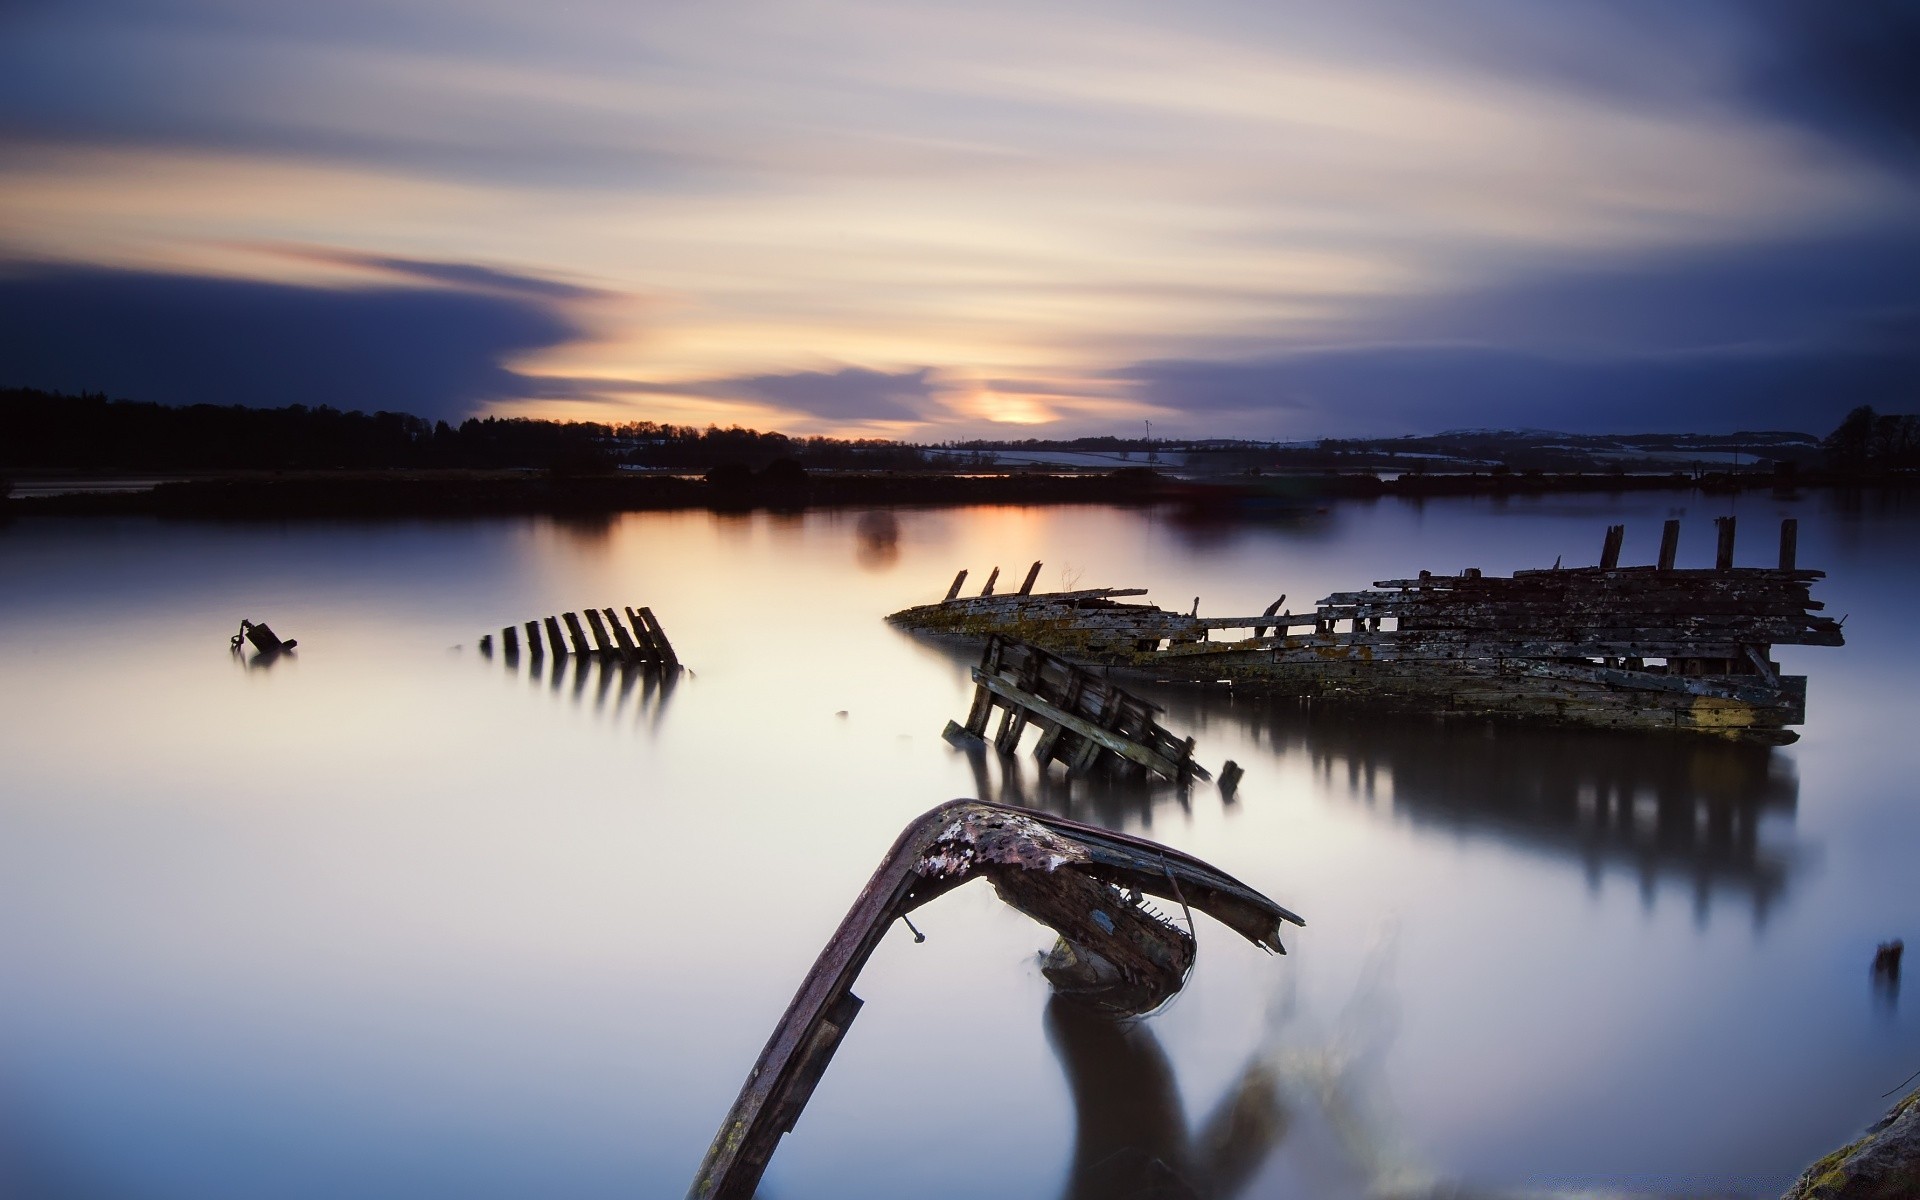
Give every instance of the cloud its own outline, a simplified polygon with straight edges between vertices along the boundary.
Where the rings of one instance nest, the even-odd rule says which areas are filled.
[[[1844,3],[1803,3],[1798,0],[1751,0],[1742,11],[1761,28],[1765,46],[1747,77],[1747,94],[1756,101],[1820,133],[1846,143],[1906,173],[1920,173],[1920,33],[1920,5],[1908,0],[1848,0]]]
[[[860,367],[844,367],[830,371],[804,371],[669,382],[619,378],[543,376],[531,382],[541,396],[552,399],[604,401],[613,396],[693,396],[830,423],[922,423],[937,414],[944,389],[931,366],[893,373]]]
[[[558,306],[535,297],[417,287],[328,289],[263,282],[58,265],[30,265],[0,272],[0,379],[11,385],[101,393],[168,404],[325,405],[346,409],[405,411],[432,418],[461,419],[493,401],[526,393],[521,380],[505,365],[516,356],[569,342],[582,331]]]
[[[748,397],[824,419],[855,421],[888,420],[924,421],[934,401],[936,390],[930,367],[896,373],[849,367],[831,372],[803,372],[761,375],[709,383],[713,394]]]
[[[1246,435],[1282,438],[1430,433],[1458,427],[1539,428],[1598,433],[1780,429],[1825,433],[1858,403],[1894,410],[1911,409],[1920,390],[1920,349],[1911,339],[1891,336],[1825,345],[1584,358],[1547,356],[1488,346],[1387,346],[1302,353],[1264,361],[1229,364],[1175,360],[1140,364],[1125,373],[1151,402],[1182,414],[1181,432],[1194,435],[1231,428]],[[1918,311],[1905,317],[1907,325],[1920,325]]]

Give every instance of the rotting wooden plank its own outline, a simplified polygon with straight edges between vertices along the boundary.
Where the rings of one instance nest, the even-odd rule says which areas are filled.
[[[1789,571],[1794,570],[1797,554],[1797,527],[1798,523],[1796,518],[1786,518],[1781,521],[1780,533],[1778,570]]]
[[[984,597],[992,597],[994,593],[994,588],[1001,569],[996,565],[992,569],[980,595]]]
[[[574,654],[582,656],[590,656],[592,652],[589,642],[576,613],[567,612],[562,614],[562,619],[567,629]]]
[[[609,607],[602,610],[608,627],[622,656],[633,659],[637,653],[637,646],[613,609]]]
[[[540,626],[538,620],[530,620],[525,623],[526,639],[530,655],[535,658],[543,657],[544,653],[540,632]]]
[[[1667,519],[1664,524],[1657,566],[1657,570],[1663,572],[1673,571],[1675,564],[1681,523],[1676,519]]]
[[[963,568],[957,574],[943,602],[950,602],[957,598],[968,574],[967,570]]]
[[[1035,561],[1030,568],[1017,594],[1024,597],[1030,595],[1042,567],[1042,561]]]
[[[609,636],[601,614],[593,608],[584,609],[584,615],[592,634],[593,640],[599,653],[606,656],[611,656],[615,648]]]
[[[634,607],[626,605],[625,612],[640,654],[647,661],[656,663],[662,661],[662,655],[653,640],[652,635]]]
[[[567,648],[563,640],[559,623],[555,616],[547,616],[543,622],[548,642],[555,656],[562,657],[567,654]]]
[[[1717,531],[1716,565],[1714,570],[1723,572],[1733,570],[1735,543],[1736,518],[1731,515],[1714,518]]]
[[[1606,530],[1600,564],[1601,570],[1613,570],[1618,566],[1624,532],[1624,525],[1611,525]]]
[[[1180,772],[1179,764],[1147,749],[1134,741],[1113,733],[1077,715],[1068,713],[1042,698],[1023,691],[1007,681],[980,671],[975,668],[974,680],[999,697],[1069,729],[1076,734],[1127,760],[1138,763],[1168,778],[1177,778]]]
[[[637,610],[652,637],[664,665],[670,668],[679,668],[680,662],[659,621],[648,607],[642,606]]]

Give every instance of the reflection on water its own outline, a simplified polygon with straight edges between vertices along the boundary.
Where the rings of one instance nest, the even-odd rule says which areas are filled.
[[[1067,1200],[1118,1200],[1135,1197],[1163,1200],[1224,1200],[1242,1194],[1260,1166],[1288,1131],[1289,1119],[1269,1066],[1258,1056],[1251,1058],[1217,1105],[1197,1129],[1189,1130],[1174,1072],[1149,1023],[1113,1021],[1056,996],[1047,1006],[1045,1018],[1049,1042],[1067,1079],[1075,1114],[1075,1140],[1068,1180],[1062,1194]]]
[[[558,697],[564,694],[574,706],[591,710],[595,717],[619,721],[631,706],[634,722],[656,732],[668,703],[679,683],[680,669],[615,657],[568,655],[550,659],[542,654],[523,654],[517,646],[508,646],[497,655],[482,655],[482,661],[492,669],[504,669],[510,677],[523,679],[531,686]]]
[[[856,524],[856,560],[861,567],[870,571],[883,571],[894,565],[899,559],[900,524],[892,511],[876,510],[861,514]]]
[[[1284,699],[1234,699],[1179,689],[1158,697],[1178,719],[1204,725],[1230,719],[1275,756],[1304,756],[1323,780],[1368,806],[1423,825],[1486,835],[1579,860],[1595,884],[1606,866],[1629,867],[1638,878],[1645,903],[1654,903],[1661,878],[1681,879],[1691,886],[1697,919],[1706,920],[1715,891],[1740,893],[1760,924],[1785,891],[1796,859],[1789,835],[1798,803],[1799,782],[1792,760],[1773,748],[1698,736],[1645,736],[1511,723],[1441,723],[1393,714],[1354,714]]]

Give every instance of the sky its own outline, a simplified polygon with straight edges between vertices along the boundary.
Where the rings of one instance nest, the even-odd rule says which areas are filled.
[[[1300,439],[1501,427],[1600,432],[1832,428],[1851,407],[1920,408],[1920,0],[1432,0],[945,3],[523,3],[504,0],[0,0],[0,382],[171,403],[320,404],[456,419],[484,414],[718,425],[917,440],[1129,435]]]

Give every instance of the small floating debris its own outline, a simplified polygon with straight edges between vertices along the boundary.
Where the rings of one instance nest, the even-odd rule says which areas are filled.
[[[1102,678],[1038,647],[996,635],[990,637],[980,664],[971,671],[977,691],[965,725],[950,720],[943,735],[956,745],[983,740],[994,708],[1003,710],[993,744],[1000,754],[1012,755],[1029,724],[1042,730],[1033,754],[1043,769],[1053,761],[1065,762],[1069,775],[1082,775],[1102,764],[1122,764],[1178,782],[1194,776],[1209,780],[1212,774],[1192,760],[1193,738],[1180,739],[1157,724],[1154,718],[1159,709]]]
[[[584,658],[592,657],[652,665],[675,672],[682,666],[658,619],[648,607],[628,607],[624,609],[627,622],[625,626],[612,608],[584,610],[585,628],[580,615],[573,612],[525,622],[523,627],[506,626],[499,633],[499,648],[508,660],[517,660],[521,647],[521,631],[524,627],[527,652],[534,658],[542,658],[550,650],[556,658],[572,654]],[[495,648],[494,634],[481,636],[477,645],[482,654],[491,657]]]
[[[1280,923],[1304,924],[1301,918],[1199,859],[1147,840],[1032,811],[983,801],[954,801],[929,811],[905,828],[807,974],[718,1131],[688,1193],[690,1200],[750,1200],[782,1136],[793,1128],[862,1004],[850,987],[894,921],[974,878],[987,877],[1004,901],[1060,935],[1041,968],[1059,995],[1108,1014],[1138,1015],[1161,1005],[1182,987],[1195,955],[1193,936],[1144,904],[1145,894],[1206,913],[1257,945],[1282,954]]]
[[[243,643],[251,644],[256,652],[256,660],[270,660],[298,646],[297,639],[280,639],[265,622],[256,623],[243,618],[239,624],[239,631],[230,638],[230,647],[236,655],[243,653]]]
[[[1502,578],[1478,570],[1377,581],[1371,589],[1330,594],[1308,612],[1283,612],[1284,596],[1258,615],[1205,617],[1123,599],[1144,595],[1144,589],[1101,588],[1034,594],[1037,562],[1018,592],[994,595],[997,567],[979,596],[962,596],[963,569],[940,602],[896,611],[888,620],[907,629],[969,637],[999,635],[1020,640],[1080,664],[1131,670],[1161,680],[1459,716],[1518,718],[1603,727],[1676,729],[1775,745],[1797,739],[1786,726],[1805,722],[1806,677],[1784,675],[1771,656],[1775,644],[1838,646],[1844,641],[1839,622],[1822,615],[1808,588],[1825,573],[1797,566],[1797,521],[1781,522],[1777,566],[1734,566],[1735,518],[1717,518],[1715,564],[1711,569],[1676,569],[1680,521],[1666,521],[1655,565],[1621,567],[1623,524],[1607,528],[1598,566],[1520,571]]]

